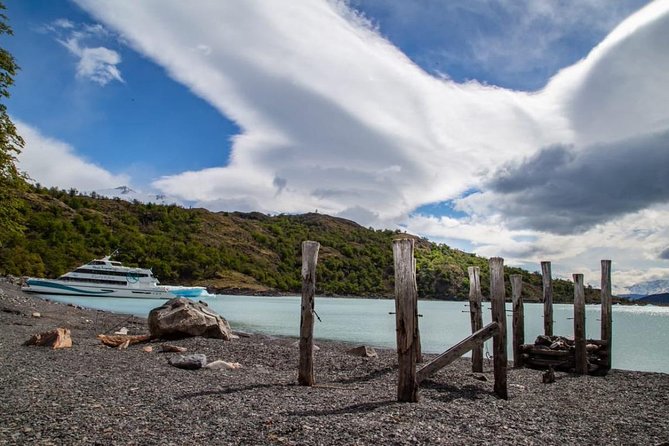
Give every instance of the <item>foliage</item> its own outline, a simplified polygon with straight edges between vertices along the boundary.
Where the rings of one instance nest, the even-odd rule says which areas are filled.
[[[0,274],[31,275],[55,277],[95,257],[100,257],[120,248],[118,259],[129,264],[152,267],[158,278],[166,283],[200,284],[219,288],[264,292],[278,291],[300,293],[301,242],[306,239],[321,243],[317,269],[318,293],[327,295],[392,296],[394,287],[392,239],[408,236],[397,231],[366,229],[349,220],[318,214],[268,216],[260,213],[214,213],[201,209],[186,209],[176,206],[134,203],[80,195],[74,190],[67,191],[31,186],[22,196],[21,210],[26,226],[25,234],[15,234],[0,251]],[[467,266],[480,266],[483,294],[488,295],[488,260],[462,251],[414,237],[419,297],[438,299],[466,299],[469,289]],[[523,274],[525,299],[536,300],[541,296],[541,275],[514,268],[507,268],[507,274]],[[570,300],[574,293],[568,281],[554,281],[555,301]]]
[[[18,67],[12,55],[3,48],[0,48],[0,102],[0,141],[0,246],[6,242],[6,238],[13,234],[19,233],[22,229],[19,209],[21,204],[15,193],[25,185],[24,179],[17,169],[15,163],[16,157],[25,143],[18,134],[15,126],[9,116],[4,100],[10,97],[9,88],[13,83]],[[7,17],[3,12],[5,8],[4,4],[0,3],[0,36],[13,34],[11,27],[7,24]]]

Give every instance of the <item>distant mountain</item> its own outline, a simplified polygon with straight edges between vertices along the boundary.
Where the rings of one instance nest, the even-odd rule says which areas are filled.
[[[641,298],[636,301],[640,303],[661,304],[669,304],[669,293],[663,293],[659,294],[655,294],[646,296]]]
[[[655,280],[643,282],[628,287],[630,294],[642,295],[645,296],[655,294],[669,293],[669,279],[662,279],[658,280]]]
[[[112,198],[118,198],[132,203],[135,200],[142,203],[150,203],[166,205],[175,204],[180,205],[184,205],[184,203],[177,199],[163,194],[153,194],[141,192],[124,185],[114,188],[96,190],[85,194],[90,195],[94,194],[101,197]]]
[[[617,297],[623,298],[628,300],[633,301],[640,299],[647,296],[644,294],[617,294]]]

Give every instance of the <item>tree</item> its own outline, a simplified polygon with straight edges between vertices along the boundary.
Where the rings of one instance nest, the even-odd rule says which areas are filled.
[[[14,78],[19,68],[13,56],[6,50],[0,47],[0,247],[4,244],[8,236],[17,234],[22,232],[20,206],[21,202],[18,198],[17,193],[26,186],[25,177],[16,167],[16,157],[24,145],[24,141],[18,133],[16,128],[9,116],[4,100],[10,96],[9,89],[14,83]],[[0,2],[0,35],[13,35],[13,31],[7,22],[8,18],[4,13],[6,6]]]

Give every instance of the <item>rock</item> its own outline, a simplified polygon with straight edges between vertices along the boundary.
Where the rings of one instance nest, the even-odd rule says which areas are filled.
[[[145,346],[144,348],[143,346],[143,351],[149,353],[151,353],[153,351],[153,347],[151,346]]]
[[[351,349],[346,352],[347,353],[356,356],[366,357],[369,358],[374,357],[378,357],[378,355],[374,348],[363,345]]]
[[[27,341],[26,341],[24,345],[31,345],[52,347],[54,349],[72,348],[72,341],[69,329],[61,328],[57,328],[54,330],[34,335]]]
[[[553,383],[555,382],[555,374],[553,369],[550,365],[547,370],[542,376],[542,381],[544,384]]]
[[[171,352],[182,353],[187,351],[186,347],[177,346],[168,344],[163,344],[161,348],[161,352]]]
[[[237,362],[232,363],[221,360],[217,360],[207,364],[203,367],[216,370],[223,369],[232,370],[236,369],[241,368],[241,364]]]
[[[596,352],[600,350],[600,348],[598,345],[594,344],[587,344],[586,347],[586,352],[591,353]]]
[[[252,337],[252,334],[247,332],[236,330],[234,332],[233,330],[233,334],[239,337],[246,338],[248,338]]]
[[[183,369],[194,370],[199,369],[207,365],[207,360],[206,355],[202,354],[192,354],[190,355],[180,355],[173,357],[168,360],[169,364],[175,367]]]
[[[201,302],[195,302],[185,298],[176,298],[168,301],[160,307],[155,308],[149,313],[148,320],[150,333],[156,338],[176,338],[198,336],[227,340],[231,340],[231,330],[227,321],[221,316],[209,309],[207,305]]]
[[[34,318],[41,318],[41,314],[38,312],[33,312],[31,316]]]
[[[470,376],[475,379],[481,381],[487,382],[488,380],[488,379],[485,375],[473,373]]]
[[[126,327],[122,327],[117,331],[113,334],[120,335],[127,335],[128,333],[128,329]]]
[[[543,335],[539,335],[536,339],[534,344],[537,345],[541,345],[550,346],[553,342],[553,341],[550,336]]]

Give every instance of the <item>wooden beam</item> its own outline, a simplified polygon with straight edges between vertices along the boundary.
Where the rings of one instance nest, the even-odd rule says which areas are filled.
[[[612,346],[612,306],[611,283],[611,260],[601,260],[601,339],[607,342],[608,356],[607,362],[602,366],[607,370],[611,370]]]
[[[393,247],[395,278],[396,332],[397,338],[398,368],[398,389],[397,393],[399,402],[418,402],[418,385],[416,379],[416,359],[417,352],[416,343],[417,331],[415,326],[417,319],[417,292],[414,267],[414,239],[400,239],[393,241]]]
[[[551,270],[551,262],[547,261],[541,262],[543,292],[544,314],[544,335],[549,336],[553,336],[553,294]]]
[[[481,304],[482,298],[480,280],[480,267],[468,267],[469,283],[469,301],[471,325],[472,333],[475,333],[483,327],[483,322]],[[483,343],[475,345],[472,349],[472,372],[483,372]]]
[[[575,367],[576,373],[583,374],[588,374],[588,365],[586,347],[585,324],[585,306],[584,283],[583,274],[573,274],[574,286],[574,329],[575,351]]]
[[[490,275],[490,287],[492,311],[492,320],[498,324],[499,328],[498,334],[493,337],[494,387],[495,393],[501,398],[508,399],[507,380],[507,349],[505,296],[504,273],[504,259],[497,257],[489,259]]]
[[[511,275],[510,278],[512,289],[512,295],[513,315],[512,326],[513,338],[512,342],[513,348],[513,354],[514,368],[519,368],[523,366],[523,359],[521,353],[521,347],[524,343],[524,309],[522,295],[522,275]]]
[[[417,371],[416,375],[416,379],[419,384],[425,379],[451,363],[469,351],[480,345],[488,339],[498,333],[499,327],[496,322],[492,322],[450,348]]]
[[[301,271],[302,281],[301,317],[300,328],[300,339],[299,346],[300,350],[298,380],[298,385],[310,386],[314,385],[315,381],[313,369],[313,337],[314,315],[314,301],[316,282],[316,268],[319,248],[320,244],[313,241],[304,241],[302,244],[302,267]]]

